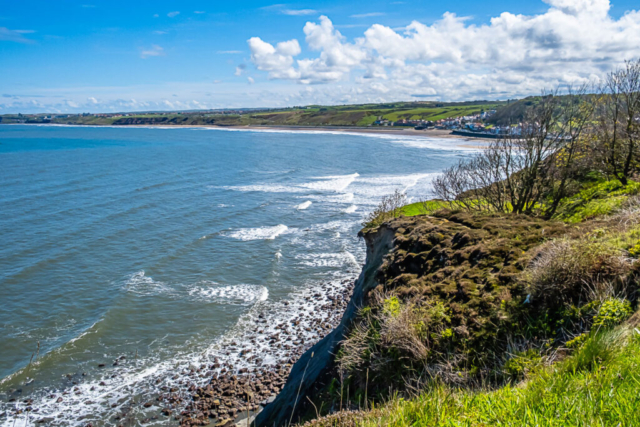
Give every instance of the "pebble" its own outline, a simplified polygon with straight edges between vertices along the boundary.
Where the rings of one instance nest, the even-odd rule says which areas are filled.
[[[196,388],[191,400],[181,414],[180,425],[185,426],[213,425],[218,426],[232,425],[236,414],[246,415],[247,409],[254,412],[261,406],[271,403],[285,384],[294,362],[313,344],[329,333],[340,321],[349,300],[353,286],[353,281],[344,281],[346,287],[336,292],[334,285],[325,285],[321,287],[322,292],[316,292],[304,298],[308,301],[322,299],[324,294],[328,303],[322,303],[314,308],[312,313],[305,312],[295,313],[289,321],[270,321],[271,315],[278,316],[278,311],[275,307],[272,312],[262,313],[257,316],[256,323],[265,324],[267,329],[258,329],[257,334],[247,337],[244,345],[234,341],[227,343],[222,354],[230,356],[232,351],[237,357],[237,363],[242,364],[250,363],[252,367],[244,366],[234,366],[232,361],[221,363],[217,359],[212,367],[214,375],[206,386]],[[264,364],[264,357],[257,358],[249,353],[257,353],[263,356],[270,355],[288,363]],[[283,308],[293,303],[287,301],[282,301]],[[301,304],[300,309],[309,309]],[[208,419],[214,419],[214,423],[209,423]],[[268,331],[270,323],[272,330]]]

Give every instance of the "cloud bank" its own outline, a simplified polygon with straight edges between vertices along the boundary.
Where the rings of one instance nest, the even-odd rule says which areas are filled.
[[[609,0],[544,0],[549,6],[544,13],[536,15],[518,15],[507,12],[492,18],[487,25],[469,24],[469,18],[446,13],[430,26],[415,20],[401,30],[378,24],[370,26],[362,36],[350,42],[335,27],[329,17],[321,16],[318,22],[307,22],[303,29],[309,57],[300,57],[302,50],[298,41],[294,39],[272,45],[255,36],[248,40],[252,62],[258,70],[266,72],[269,79],[287,80],[306,85],[323,84],[347,88],[352,100],[371,100],[392,93],[395,98],[411,96],[452,100],[476,98],[501,99],[537,93],[542,89],[569,83],[577,84],[592,81],[628,59],[640,57],[640,12],[630,10],[617,20],[611,17]]]

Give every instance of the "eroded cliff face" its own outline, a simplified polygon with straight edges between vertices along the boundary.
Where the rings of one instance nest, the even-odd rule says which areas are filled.
[[[300,405],[304,401],[309,390],[320,376],[331,367],[339,344],[344,338],[349,326],[357,314],[358,309],[362,306],[365,295],[379,284],[376,277],[384,258],[392,248],[395,232],[392,228],[383,224],[379,229],[360,235],[364,238],[367,247],[366,256],[366,262],[360,275],[355,284],[353,294],[340,323],[334,330],[305,353],[294,365],[285,385],[274,401],[265,407],[256,418],[255,426],[281,426],[288,425],[291,418]]]
[[[541,314],[534,304],[523,305],[526,296],[526,287],[520,277],[541,241],[566,234],[571,228],[563,224],[523,216],[482,215],[460,212],[444,212],[439,215],[395,218],[376,229],[362,232],[367,245],[367,261],[355,285],[351,300],[338,327],[301,357],[294,366],[285,386],[274,402],[266,407],[257,417],[257,426],[287,426],[292,416],[307,399],[308,392],[322,387],[320,383],[313,384],[325,373],[330,375],[335,367],[334,356],[356,322],[370,329],[373,325],[366,324],[367,316],[378,316],[378,326],[383,325],[386,298],[397,305],[396,309],[418,317],[400,334],[401,342],[394,342],[391,336],[384,342],[372,343],[376,350],[367,357],[377,357],[377,363],[365,360],[363,365],[350,369],[353,386],[367,382],[370,391],[387,389],[395,377],[400,380],[410,374],[404,370],[414,362],[436,366],[452,354],[458,355],[460,360],[483,361],[493,354],[509,333],[521,333],[522,318]],[[402,344],[407,331],[416,331],[416,346],[424,349],[419,355],[413,347],[405,349]],[[357,314],[365,304],[370,309],[364,319]],[[399,314],[394,314],[390,320],[397,322]],[[384,335],[384,330],[372,336]]]

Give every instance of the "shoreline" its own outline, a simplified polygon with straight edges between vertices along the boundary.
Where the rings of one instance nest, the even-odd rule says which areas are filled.
[[[455,135],[449,130],[442,130],[438,129],[428,130],[416,130],[411,128],[375,127],[329,126],[294,126],[272,125],[179,125],[153,124],[124,124],[120,125],[110,124],[75,124],[53,123],[8,123],[4,125],[66,126],[81,127],[145,128],[186,129],[196,129],[200,128],[225,130],[266,131],[317,133],[336,132],[348,134],[398,136],[406,136],[430,139],[441,139],[463,141],[471,143],[481,142],[486,143],[490,141],[489,139],[480,137],[474,137],[466,135]],[[471,148],[482,148],[482,146],[472,145],[461,145],[462,147]]]
[[[487,142],[484,138],[459,135],[454,135],[450,130],[416,130],[410,127],[404,128],[382,127],[373,128],[369,127],[331,126],[280,126],[276,125],[272,126],[251,125],[243,126],[232,126],[204,125],[203,127],[219,128],[223,129],[227,128],[231,129],[292,131],[317,132],[324,132],[328,131],[348,133],[389,135],[394,136],[400,135],[427,138],[434,138],[460,140],[472,142]]]
[[[248,332],[244,343],[237,343],[236,338],[228,337],[223,350],[210,366],[202,365],[196,372],[206,371],[210,381],[200,386],[191,383],[188,388],[191,395],[178,400],[172,395],[171,390],[162,390],[157,399],[164,408],[159,412],[167,417],[175,414],[174,418],[182,426],[241,426],[252,423],[265,406],[274,401],[286,383],[294,365],[303,354],[337,327],[349,302],[357,279],[353,277],[340,280],[338,286],[331,282],[324,282],[304,297],[306,301],[315,300],[315,315],[298,306],[288,319],[274,319],[268,312],[260,314],[256,320],[256,330]],[[271,352],[279,354],[279,360],[266,361],[269,357],[265,347],[271,347]],[[193,371],[181,374],[188,383],[192,380]],[[284,301],[285,307],[292,303]],[[232,355],[237,354],[234,362]]]

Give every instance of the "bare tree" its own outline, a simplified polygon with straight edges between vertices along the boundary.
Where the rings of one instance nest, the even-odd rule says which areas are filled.
[[[588,96],[588,86],[584,85],[576,89],[569,85],[567,95],[564,97],[557,121],[557,132],[561,138],[558,151],[554,155],[553,161],[551,165],[550,175],[553,179],[549,189],[551,202],[545,210],[544,214],[548,219],[554,215],[561,201],[567,194],[567,188],[570,178],[585,164],[584,160],[591,164],[588,158],[589,152],[588,144],[590,125],[592,120],[595,107],[592,97]]]
[[[600,97],[597,106],[597,143],[594,147],[595,151],[599,153],[606,171],[620,181],[622,185],[627,185],[629,177],[638,166],[640,127],[640,60],[626,62],[626,66],[609,74],[600,88]]]
[[[584,149],[583,135],[592,117],[593,105],[586,96],[587,90],[585,86],[578,89],[569,86],[567,95],[560,97],[556,92],[543,94],[539,102],[528,109],[522,121],[501,139],[494,142],[487,148],[471,159],[461,161],[456,165],[446,170],[434,183],[434,190],[438,196],[468,210],[488,210],[530,214],[550,198],[551,202],[544,211],[545,216],[553,216],[561,199],[566,196],[567,185],[576,168],[578,156]]]
[[[406,204],[407,200],[405,194],[399,190],[396,189],[393,194],[383,197],[380,203],[368,216],[363,224],[364,227],[372,225],[374,226],[379,225],[386,221],[400,216],[403,208]]]

